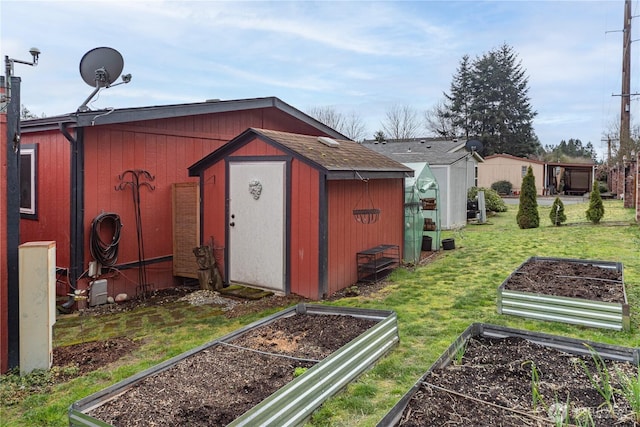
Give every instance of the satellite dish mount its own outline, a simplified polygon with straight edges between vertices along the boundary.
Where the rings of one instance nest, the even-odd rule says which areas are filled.
[[[92,92],[78,109],[79,112],[89,111],[88,102],[103,88],[107,88],[131,82],[131,74],[122,75],[122,82],[113,84],[118,78],[124,67],[124,61],[122,56],[117,50],[107,47],[98,47],[87,52],[82,58],[79,65],[80,73],[84,81],[90,86],[95,87],[94,91]]]
[[[483,147],[483,145],[481,141],[477,140],[473,139],[475,140],[468,140],[465,145],[465,146],[469,151],[474,152],[478,152],[482,151]]]

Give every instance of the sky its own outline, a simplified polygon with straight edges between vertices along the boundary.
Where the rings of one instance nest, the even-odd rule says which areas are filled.
[[[21,103],[34,114],[50,116],[75,112],[93,90],[80,76],[79,64],[85,53],[97,47],[112,47],[124,57],[124,74],[132,74],[132,82],[101,90],[87,105],[93,110],[201,102],[210,99],[230,100],[274,96],[302,111],[330,107],[345,115],[356,114],[366,126],[366,139],[382,128],[386,113],[396,106],[409,106],[421,116],[444,98],[464,54],[473,59],[505,44],[512,46],[528,79],[531,106],[537,113],[532,126],[544,147],[572,138],[593,144],[602,160],[605,150],[603,135],[619,121],[621,84],[624,1],[311,1],[120,1],[58,1],[0,0],[0,55],[30,62],[29,48],[36,47],[42,52],[36,68],[16,63],[13,74],[21,78]],[[631,93],[640,93],[640,46],[632,42]],[[640,96],[634,96],[631,102],[632,125],[640,123]],[[640,16],[632,22],[632,40],[640,40]],[[632,1],[632,16],[640,15],[640,0]],[[420,136],[430,136],[425,129]]]

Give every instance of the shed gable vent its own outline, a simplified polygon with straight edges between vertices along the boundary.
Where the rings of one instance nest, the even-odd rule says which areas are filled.
[[[327,137],[320,136],[319,138],[318,136],[318,141],[323,144],[329,147],[337,147],[341,144],[335,140],[331,138]]]

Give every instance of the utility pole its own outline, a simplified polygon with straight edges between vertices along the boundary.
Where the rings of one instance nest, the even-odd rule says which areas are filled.
[[[620,153],[629,155],[630,145],[630,109],[631,89],[630,85],[631,77],[631,23],[632,19],[631,14],[631,0],[625,0],[623,35],[622,81],[621,100],[620,145]]]
[[[11,58],[5,55],[5,86],[3,96],[1,100],[6,110],[6,124],[7,128],[6,141],[6,147],[2,147],[6,152],[6,235],[7,301],[7,341],[1,343],[3,348],[7,345],[7,364],[9,368],[18,367],[20,359],[19,349],[20,345],[19,334],[19,285],[18,256],[20,217],[20,115],[21,111],[20,92],[21,78],[14,75],[14,63],[32,66],[37,66],[40,53],[38,48],[31,48],[32,62]],[[3,359],[5,354],[0,354]]]

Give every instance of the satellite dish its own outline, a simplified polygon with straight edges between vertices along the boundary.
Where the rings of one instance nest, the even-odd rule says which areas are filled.
[[[124,65],[124,61],[122,56],[117,50],[107,47],[98,47],[87,52],[81,59],[79,68],[81,76],[86,83],[93,87],[109,87],[112,83],[116,81],[123,69]]]
[[[466,149],[472,152],[479,152],[483,149],[483,145],[481,141],[477,140],[468,140],[465,145]]]
[[[80,73],[84,81],[90,86],[96,88],[78,109],[78,111],[89,111],[87,104],[100,89],[111,87],[118,78],[124,67],[124,61],[122,56],[117,50],[107,47],[98,47],[89,51],[82,57],[79,67]],[[128,83],[131,81],[131,74],[122,75],[122,82],[117,84]]]

